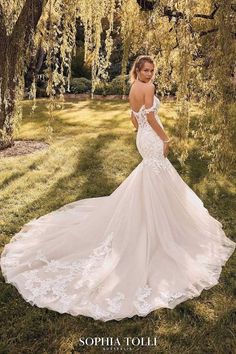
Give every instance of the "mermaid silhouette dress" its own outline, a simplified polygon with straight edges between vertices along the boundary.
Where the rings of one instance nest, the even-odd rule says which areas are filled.
[[[137,148],[143,159],[125,180],[108,196],[89,198],[76,201],[48,214],[32,220],[21,229],[4,248],[1,257],[1,269],[7,283],[13,284],[24,299],[32,305],[53,310],[62,313],[68,313],[74,316],[81,315],[104,321],[119,320],[136,315],[143,316],[158,308],[173,308],[181,302],[200,295],[203,289],[209,289],[218,283],[222,268],[235,249],[236,244],[225,235],[221,223],[212,217],[199,198],[183,180],[169,160],[163,156],[163,142],[147,122],[147,113],[153,110],[159,124],[163,127],[157,112],[161,103],[155,95],[153,105],[149,110],[142,106],[139,112],[134,112],[138,125],[136,140]]]

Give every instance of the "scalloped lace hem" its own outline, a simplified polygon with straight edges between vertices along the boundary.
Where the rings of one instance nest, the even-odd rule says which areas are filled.
[[[148,315],[151,312],[160,308],[168,308],[172,309],[180,303],[192,298],[199,296],[204,289],[209,289],[218,283],[222,268],[235,249],[235,243],[229,239],[227,244],[222,246],[222,252],[217,264],[208,264],[209,273],[207,279],[203,279],[190,286],[182,291],[173,292],[167,291],[160,292],[157,296],[153,296],[153,290],[147,283],[139,287],[135,293],[134,298],[126,300],[125,293],[118,291],[112,298],[106,297],[106,307],[100,306],[92,301],[88,300],[88,294],[95,283],[95,291],[99,291],[100,287],[96,287],[96,269],[106,261],[111,252],[113,233],[112,231],[98,247],[94,249],[90,256],[82,260],[70,263],[62,262],[55,260],[48,261],[46,257],[39,251],[35,259],[40,260],[45,263],[45,272],[52,275],[58,271],[66,270],[66,274],[57,276],[44,280],[37,277],[38,269],[23,272],[26,280],[24,289],[32,293],[30,296],[25,296],[17,283],[12,279],[8,279],[6,268],[18,266],[18,260],[11,256],[7,258],[7,248],[2,252],[1,259],[1,263],[2,271],[7,283],[13,284],[25,300],[32,305],[42,308],[46,308],[61,313],[66,313],[76,316],[82,315],[93,318],[95,320],[107,321],[114,320],[119,321],[125,318],[130,318],[136,315],[143,317]],[[75,289],[79,289],[84,295],[81,300],[76,305],[76,310],[71,309],[71,304],[75,302],[77,296],[76,291],[72,294],[66,294],[66,286],[73,283]],[[128,301],[132,310],[128,313],[122,313],[122,305]],[[10,241],[13,242],[22,237],[25,237],[25,233],[19,233]],[[82,274],[81,280],[76,282],[76,275]],[[55,306],[50,306],[49,301],[55,301]],[[32,265],[25,262],[29,267]],[[154,297],[151,301],[150,297]]]

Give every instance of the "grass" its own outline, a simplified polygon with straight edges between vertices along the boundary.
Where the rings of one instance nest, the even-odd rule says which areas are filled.
[[[90,197],[108,195],[117,188],[141,160],[135,145],[135,132],[129,119],[127,102],[117,101],[82,101],[70,100],[65,103],[64,109],[54,111],[55,116],[51,123],[54,131],[51,139],[46,129],[49,118],[45,100],[38,100],[35,115],[30,117],[30,102],[24,102],[23,122],[17,138],[41,140],[50,142],[50,148],[30,155],[0,159],[1,213],[0,219],[1,235],[1,246],[9,242],[11,237],[27,222],[34,218],[45,214],[75,200]],[[18,354],[101,353],[102,349],[79,347],[79,338],[101,336],[108,337],[157,337],[158,346],[154,348],[143,348],[138,352],[145,353],[176,354],[233,353],[236,347],[235,278],[236,257],[232,256],[223,269],[219,284],[207,291],[203,291],[199,297],[180,304],[174,310],[162,309],[154,311],[144,318],[136,316],[131,319],[125,319],[119,322],[113,321],[105,323],[82,316],[75,317],[32,306],[25,302],[13,286],[5,283],[2,275],[0,296],[1,314],[1,336],[0,353]],[[236,231],[234,220],[236,187],[234,181],[221,176],[211,176],[207,171],[206,161],[199,159],[196,141],[190,148],[186,168],[182,169],[171,150],[168,157],[183,178],[204,202],[210,213],[221,222],[228,237],[235,240]],[[174,103],[162,103],[160,112],[160,116],[167,131],[171,132],[176,119],[176,108]],[[199,113],[197,107],[193,107],[192,114],[196,120]]]

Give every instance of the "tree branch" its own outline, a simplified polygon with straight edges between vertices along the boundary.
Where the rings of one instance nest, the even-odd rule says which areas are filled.
[[[49,0],[26,0],[26,1],[22,10],[14,27],[13,33],[12,34],[12,38],[19,36],[20,34],[24,35],[28,30],[31,24],[32,25],[33,25],[33,30],[37,29],[36,28],[44,7],[48,1]],[[21,31],[23,27],[25,27],[25,31]],[[33,17],[33,24],[32,23],[32,15]]]
[[[176,18],[177,22],[180,19],[186,18],[186,17],[185,13],[178,11],[173,8],[172,8],[169,6],[164,6],[164,8],[163,15],[168,17],[170,22],[172,18]],[[210,19],[210,20],[214,19],[214,17],[217,11],[220,7],[220,5],[215,4],[214,9],[211,14],[207,15],[208,14],[194,14],[193,17],[199,18]],[[234,9],[232,4],[232,9]],[[235,9],[236,11],[236,7],[235,5]]]
[[[2,6],[0,3],[0,30],[1,42],[5,36],[6,38],[6,31],[5,18]]]
[[[177,11],[168,6],[164,6],[163,16],[167,16],[170,22],[173,17],[174,17],[178,20],[179,19],[183,19],[185,15],[182,12],[178,11]]]
[[[201,31],[199,34],[200,37],[206,35],[210,33],[213,33],[218,31],[218,28],[216,28],[206,31]]]
[[[220,7],[220,5],[216,4],[214,5],[214,9],[210,15],[202,14],[194,14],[193,18],[194,17],[208,19],[214,19],[214,17],[217,11]]]

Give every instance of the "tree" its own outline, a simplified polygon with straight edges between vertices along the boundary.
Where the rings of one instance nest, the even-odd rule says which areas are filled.
[[[22,2],[20,2],[14,8],[10,8],[15,6],[7,1],[0,1],[0,35],[1,39],[0,44],[0,130],[1,134],[0,143],[0,149],[12,145],[14,136],[14,130],[17,123],[17,117],[20,113],[19,104],[23,91],[23,79],[25,67],[29,59],[30,52],[33,48],[33,39],[37,24],[39,20],[47,0],[26,0],[23,6]],[[7,6],[10,11],[20,12],[16,21],[7,10]]]
[[[121,74],[124,78],[134,57],[140,54],[151,54],[156,60],[158,91],[167,94],[175,87],[177,99],[180,104],[179,117],[176,123],[176,131],[177,139],[173,150],[183,165],[188,157],[188,138],[194,136],[202,139],[201,154],[210,160],[209,169],[213,171],[220,170],[230,172],[229,166],[234,164],[233,149],[233,122],[231,118],[230,110],[235,93],[232,82],[235,65],[235,5],[229,0],[222,0],[220,3],[214,0],[199,0],[198,2],[190,0],[71,0],[50,0],[46,1],[26,0],[0,0],[0,33],[2,38],[0,46],[0,71],[1,101],[0,127],[2,134],[0,141],[0,149],[13,143],[15,126],[20,114],[20,100],[24,87],[23,74],[30,57],[40,50],[45,55],[47,91],[51,104],[56,94],[63,98],[66,84],[69,88],[72,53],[75,45],[76,31],[76,22],[79,18],[84,30],[84,58],[91,68],[92,85],[91,96],[100,80],[108,80],[109,70],[115,35],[120,35],[121,42],[122,62]],[[189,112],[191,100],[198,98],[204,112],[198,125],[192,132]],[[35,86],[37,79],[36,69],[32,74],[31,94],[35,99]],[[117,28],[114,30],[114,22]]]

